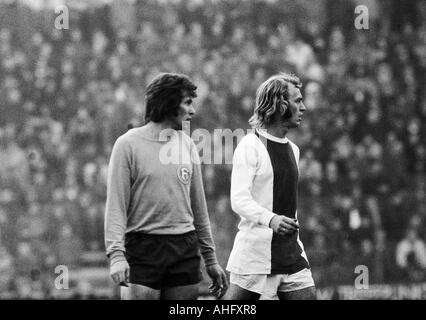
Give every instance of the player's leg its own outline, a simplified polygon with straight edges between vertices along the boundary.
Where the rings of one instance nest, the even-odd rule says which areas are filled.
[[[258,300],[260,296],[260,294],[243,288],[231,282],[227,292],[223,298],[223,300]]]
[[[167,249],[167,267],[162,280],[161,300],[195,300],[198,298],[199,290],[199,284],[202,279],[201,268],[201,258],[198,245],[198,238],[196,232],[194,231],[181,235],[170,235],[166,237]]]
[[[267,275],[257,274],[250,274],[246,275],[238,274],[231,272],[230,277],[230,285],[226,294],[223,299],[226,300],[258,300],[263,292],[265,288]]]
[[[281,300],[316,300],[316,293],[314,285],[313,287],[310,287],[298,290],[286,292],[278,292],[278,298]]]
[[[316,300],[316,293],[315,284],[312,275],[311,271],[308,267],[296,273],[285,275],[281,284],[278,288],[277,296],[281,300]]]
[[[120,287],[121,289],[121,299],[124,300],[159,300],[160,298],[161,291],[156,289],[155,289],[145,286],[137,284],[131,284],[130,282],[129,287]]]
[[[161,299],[164,300],[195,300],[198,298],[199,290],[199,285],[198,283],[196,284],[166,288],[164,288],[161,292]]]
[[[161,297],[162,280],[165,273],[165,269],[167,254],[164,242],[160,236],[137,233],[126,235],[126,241],[125,246],[126,250],[125,255],[130,267],[129,274],[129,287],[120,287],[121,295],[121,299],[126,300],[159,300]]]

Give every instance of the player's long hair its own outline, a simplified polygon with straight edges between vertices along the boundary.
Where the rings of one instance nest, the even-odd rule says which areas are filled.
[[[258,87],[256,94],[256,104],[253,115],[249,120],[249,124],[254,128],[259,128],[270,123],[272,117],[283,102],[284,101],[288,101],[288,84],[291,83],[298,88],[301,88],[302,84],[299,78],[292,74],[284,73],[280,73],[269,78]],[[287,108],[283,118],[291,118],[291,113],[290,108]]]
[[[197,88],[186,75],[173,73],[160,73],[151,81],[146,90],[146,101],[145,122],[148,123],[149,121],[160,122],[166,119],[170,116],[177,116],[180,104],[185,95],[193,98],[197,96],[196,91]]]

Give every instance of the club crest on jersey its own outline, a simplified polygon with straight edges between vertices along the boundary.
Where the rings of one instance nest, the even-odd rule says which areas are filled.
[[[189,183],[191,179],[191,174],[190,169],[184,166],[179,166],[177,170],[177,174],[180,181],[185,184],[189,184]]]

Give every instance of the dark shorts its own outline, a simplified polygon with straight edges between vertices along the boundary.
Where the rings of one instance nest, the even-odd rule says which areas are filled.
[[[125,245],[126,251],[125,255],[130,267],[130,283],[143,285],[155,289],[188,285],[199,283],[202,279],[200,267],[201,257],[199,252],[198,239],[195,230],[188,233],[180,235],[156,235],[137,233],[127,234],[125,238]]]

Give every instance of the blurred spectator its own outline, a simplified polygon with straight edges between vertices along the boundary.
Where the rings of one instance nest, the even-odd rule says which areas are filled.
[[[71,225],[65,224],[60,226],[60,230],[56,246],[56,253],[58,258],[58,262],[70,268],[75,266],[79,263],[83,250],[81,238],[74,236],[73,231]]]
[[[21,192],[25,192],[28,188],[29,184],[29,170],[27,156],[24,151],[16,142],[16,132],[14,124],[8,124],[5,128],[0,127],[0,160],[2,164],[0,167],[0,180],[3,187],[16,183],[19,187]]]
[[[414,281],[422,281],[425,279],[426,265],[426,245],[424,241],[419,237],[415,228],[409,227],[407,231],[405,236],[398,244],[396,248],[396,259],[398,267],[402,269],[407,279]]]

